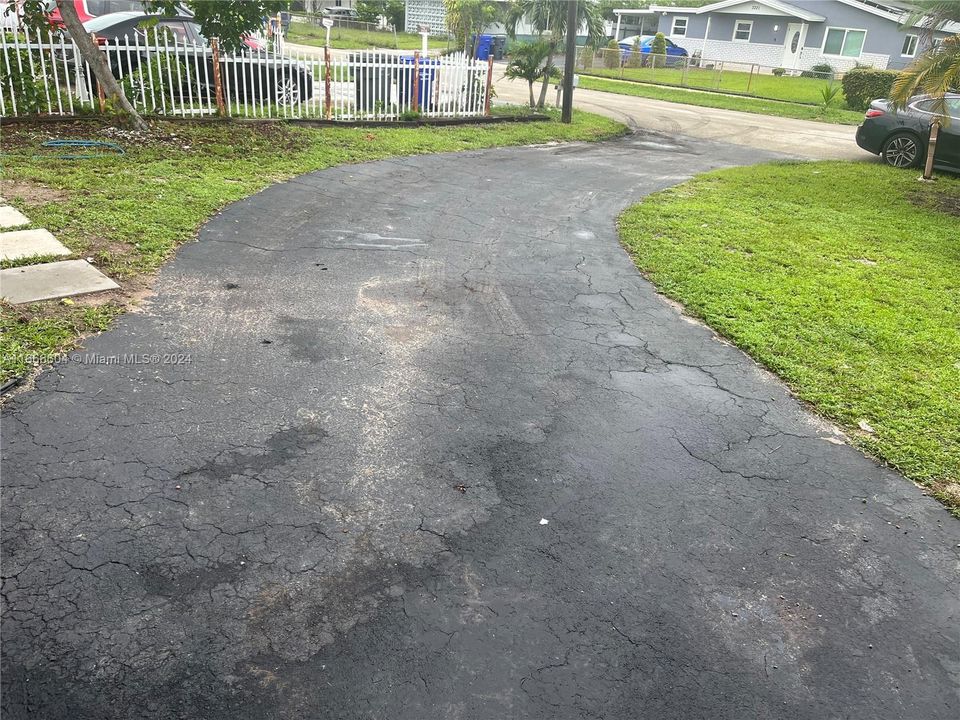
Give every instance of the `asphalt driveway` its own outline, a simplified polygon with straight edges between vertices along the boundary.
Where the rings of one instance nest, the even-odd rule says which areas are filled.
[[[853,450],[751,361],[657,296],[617,244],[613,218],[630,202],[706,169],[745,161],[741,147],[641,134],[609,143],[498,150],[394,160],[321,171],[274,187],[224,210],[161,274],[153,300],[50,372],[6,409],[3,419],[3,717],[119,719],[509,718],[956,718],[958,711],[958,563],[960,524],[916,487]]]
[[[610,117],[633,127],[672,136],[720,141],[748,148],[780,153],[800,159],[823,160],[829,159],[875,161],[875,157],[858,147],[855,141],[856,127],[682,104],[626,95],[576,88],[574,95],[575,107]],[[497,99],[502,102],[526,104],[529,99],[525,81],[511,81],[502,77],[502,67],[498,65],[495,71]],[[740,162],[755,161],[749,149]],[[555,101],[555,94],[552,90],[548,92],[548,104]],[[677,89],[677,97],[682,98],[684,90]]]

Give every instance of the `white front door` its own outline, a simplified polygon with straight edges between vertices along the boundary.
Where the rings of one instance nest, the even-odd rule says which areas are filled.
[[[808,26],[804,23],[789,23],[786,28],[782,66],[787,69],[791,69],[796,68],[801,54],[806,37]]]

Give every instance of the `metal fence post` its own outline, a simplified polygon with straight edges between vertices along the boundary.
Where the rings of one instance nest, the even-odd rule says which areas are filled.
[[[420,56],[419,51],[415,51],[413,56],[414,60],[412,91],[411,108],[412,112],[419,112],[419,87],[420,83],[419,62]]]
[[[211,38],[212,57],[216,104],[218,109],[218,114],[222,117],[227,116],[223,93],[220,61],[219,42],[219,38]]]
[[[486,83],[485,98],[484,113],[487,117],[491,115],[491,97],[493,68],[493,56],[492,54],[488,56],[488,63]]]
[[[756,64],[751,64],[750,72],[748,77],[748,81],[746,91],[748,94],[750,93],[755,69],[756,68],[759,74],[759,66]]]

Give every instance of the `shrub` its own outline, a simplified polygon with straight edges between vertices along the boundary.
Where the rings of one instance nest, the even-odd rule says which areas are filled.
[[[595,51],[590,45],[585,45],[582,49],[580,54],[581,68],[585,70],[593,68]]]
[[[801,77],[825,79],[832,79],[834,74],[834,68],[830,65],[826,63],[822,63],[812,66],[811,70],[806,70],[801,73]]]
[[[786,71],[785,68],[780,67],[772,69],[772,74],[777,77],[783,77]]]
[[[661,67],[665,65],[667,48],[666,43],[666,38],[662,32],[658,32],[655,36],[651,44],[651,54],[653,57],[653,67]]]
[[[615,40],[611,40],[607,46],[603,53],[604,66],[608,69],[616,68],[620,66],[621,55],[619,45]]]
[[[870,68],[855,68],[843,75],[842,84],[848,107],[853,110],[865,110],[873,99],[888,97],[893,83],[899,73],[893,71]]]
[[[639,37],[634,40],[627,62],[628,67],[635,68],[641,67],[643,57],[642,54],[642,50],[640,44],[640,39]]]
[[[47,110],[46,97],[46,83],[52,83],[52,78],[44,75],[38,54],[34,53],[33,62],[34,72],[30,72],[31,58],[27,50],[11,51],[5,63],[0,63],[0,84],[5,90],[12,89],[12,95],[17,107],[17,113],[21,115],[39,113]],[[12,107],[7,110],[12,115]]]

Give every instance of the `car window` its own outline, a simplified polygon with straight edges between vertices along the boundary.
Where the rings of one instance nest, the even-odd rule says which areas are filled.
[[[168,30],[175,37],[178,42],[187,42],[191,40],[190,36],[184,22],[180,21],[162,21],[158,23],[160,28]]]
[[[944,102],[945,106],[946,114],[953,118],[960,119],[960,98],[946,98]],[[934,113],[938,111],[935,107],[936,101],[932,100],[925,100],[915,104],[914,107],[918,110],[927,113]]]
[[[117,12],[132,11],[144,11],[143,3],[137,0],[86,0],[85,5],[88,13],[92,16],[99,16]]]

